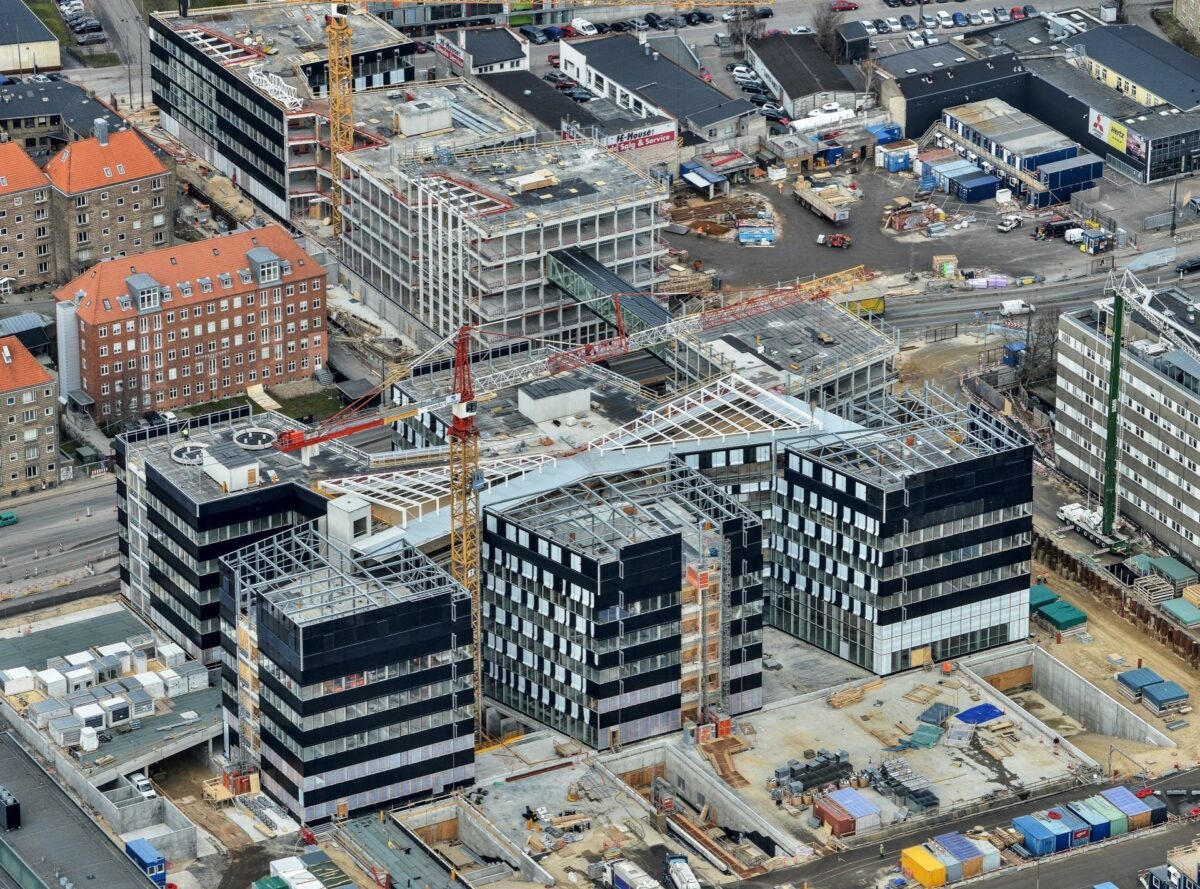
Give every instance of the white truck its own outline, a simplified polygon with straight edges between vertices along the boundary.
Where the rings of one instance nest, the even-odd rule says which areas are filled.
[[[665,866],[668,889],[702,889],[699,882],[690,866],[687,856],[679,854],[667,853],[665,860]]]
[[[1022,217],[1017,215],[1006,215],[997,223],[997,232],[1006,233],[1014,230],[1022,225]]]
[[[1057,518],[1086,539],[1113,551],[1119,551],[1128,547],[1128,540],[1114,530],[1113,535],[1104,535],[1103,530],[1103,516],[1100,510],[1090,510],[1081,503],[1075,502],[1060,506],[1056,512]]]
[[[663,889],[662,885],[633,862],[625,860],[603,864],[604,881],[612,889]]]
[[[1006,300],[1001,303],[999,312],[1002,317],[1010,317],[1029,314],[1035,312],[1035,307],[1031,304],[1024,300],[1015,299],[1013,300]]]

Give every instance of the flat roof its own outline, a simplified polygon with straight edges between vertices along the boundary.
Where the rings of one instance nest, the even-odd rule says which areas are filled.
[[[1181,110],[1190,110],[1200,106],[1200,60],[1171,43],[1136,25],[1110,25],[1105,27],[1093,28],[1069,38],[1069,44],[1082,47],[1085,55],[1165,100]]]
[[[378,145],[353,151],[352,156],[365,167],[386,169],[398,157],[432,158],[438,150],[462,151],[514,143],[533,137],[535,128],[531,122],[505,108],[470,81],[454,78],[426,84],[409,84],[355,92],[355,129],[376,138]],[[445,108],[450,111],[450,128],[438,126],[425,133],[403,132],[410,125],[400,117],[416,118],[422,110]]]
[[[910,74],[904,73],[896,75],[901,91],[910,99],[952,91],[960,94],[964,87],[975,86],[1006,78],[1023,75],[1026,69],[1023,62],[1009,52],[1005,52],[1009,58],[984,59],[962,63],[949,67]]]
[[[594,475],[534,497],[490,505],[487,511],[603,563],[617,559],[623,547],[678,534],[686,551],[698,546],[692,531],[699,527],[720,528],[722,522],[738,518],[754,520],[755,516],[704,476],[677,460],[632,471]]]
[[[270,411],[251,412],[247,406],[188,419],[178,424],[167,424],[118,436],[125,448],[127,464],[150,465],[196,503],[234,497],[267,485],[290,481],[308,487],[315,478],[354,474],[363,470],[365,460],[356,459],[354,448],[339,441],[325,443],[305,467],[298,452],[285,453],[272,446],[259,447],[286,429],[303,429],[302,424]],[[213,460],[227,467],[258,463],[257,487],[229,492],[204,471],[204,460]],[[251,448],[240,445],[238,441],[259,441]],[[185,426],[190,434],[185,438],[182,433]]]
[[[890,489],[902,487],[909,476],[1025,446],[1026,442],[1000,421],[967,403],[961,405],[939,390],[927,386],[921,390],[888,396],[880,402],[856,407],[851,413],[865,428],[859,431],[836,434],[813,445],[793,448],[796,452],[874,486]]]
[[[961,47],[952,41],[919,48],[910,49],[877,58],[876,64],[880,68],[896,77],[950,68],[977,60]]]
[[[1076,146],[1075,142],[1032,116],[1020,111],[998,98],[991,98],[947,108],[943,112],[952,116],[981,135],[994,141],[1019,157],[1024,157]]]
[[[190,737],[194,738],[192,746],[219,735],[221,728],[221,689],[215,685],[204,689],[155,701],[156,711],[153,715],[138,717],[140,727],[127,733],[109,732],[111,740],[100,745],[96,751],[80,754],[80,763],[93,770],[122,770],[122,764],[133,762],[154,754],[165,745]],[[184,720],[180,715],[186,712],[195,712],[195,720]],[[115,757],[114,762],[104,757]]]
[[[156,12],[151,15],[239,78],[254,83],[259,74],[276,75],[302,99],[314,98],[301,66],[328,61],[325,20],[330,8],[329,3],[268,2],[193,10],[185,19],[174,12]],[[349,21],[353,34],[354,54],[412,43],[410,39],[376,16],[358,11],[351,3]],[[272,95],[271,89],[256,84],[265,95]]]
[[[395,813],[381,822],[376,813],[343,821],[339,829],[372,860],[397,877],[398,882],[407,880],[409,884],[427,889],[463,889],[464,883],[451,879],[447,866],[429,854],[422,843],[414,842],[407,829],[401,826]]]
[[[19,41],[21,44],[48,41],[57,43],[57,39],[50,30],[22,0],[0,0],[0,32],[10,35],[2,41],[9,46]]]
[[[758,57],[787,95],[793,99],[820,92],[851,92],[856,89],[836,64],[821,48],[815,35],[778,34],[758,41],[750,46],[749,52]]]
[[[1127,96],[1114,90],[1092,77],[1064,58],[1030,58],[1025,61],[1026,68],[1035,76],[1051,84],[1081,102],[1115,119],[1123,119],[1129,115],[1150,113],[1149,109]]]
[[[622,34],[574,43],[572,47],[584,55],[587,65],[601,72],[604,76],[667,112],[681,122],[703,128],[731,118],[757,113],[755,108],[747,99],[730,97],[661,54],[656,59],[653,52],[646,52],[636,37]]]
[[[0,120],[57,115],[61,118],[66,129],[81,137],[93,136],[94,121],[100,117],[107,122],[110,133],[127,128],[127,122],[85,91],[81,86],[65,81],[44,83],[17,83],[0,86]]]
[[[0,835],[0,842],[12,848],[45,885],[58,887],[60,878],[65,877],[77,887],[95,886],[107,889],[144,889],[153,885],[115,843],[91,820],[20,746],[8,732],[0,734],[0,783],[21,802],[21,829]]]
[[[387,560],[361,560],[329,539],[316,522],[309,522],[237,550],[222,560],[237,574],[240,588],[237,595],[250,601],[259,594],[278,614],[298,626],[308,626],[404,602],[444,594],[456,599],[467,597],[467,591],[419,550],[405,544],[395,549]]]
[[[563,120],[568,120],[583,129],[595,128],[599,133],[613,135],[654,126],[665,122],[667,118],[655,115],[643,118],[602,98],[583,103],[576,103],[543,79],[528,70],[480,75],[477,79],[513,107],[517,108],[548,131],[560,133]]]
[[[152,631],[139,618],[122,606],[115,604],[106,608],[107,614],[89,610],[84,620],[76,620],[36,630],[28,635],[15,635],[0,640],[0,670],[20,666],[35,670],[45,669],[46,661],[52,658],[83,651],[93,646],[101,646],[124,641],[130,637],[147,634]],[[11,631],[18,634],[19,628]]]
[[[525,58],[522,43],[508,28],[498,27],[462,28],[465,37],[466,49],[471,55],[473,65],[479,66]]]

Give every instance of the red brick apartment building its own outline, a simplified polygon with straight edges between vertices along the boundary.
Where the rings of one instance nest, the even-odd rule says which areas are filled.
[[[57,290],[61,388],[74,408],[86,410],[101,427],[132,418],[146,411],[176,409],[239,395],[255,384],[272,385],[309,378],[327,361],[328,339],[325,323],[326,273],[280,226],[271,226],[101,262]]]

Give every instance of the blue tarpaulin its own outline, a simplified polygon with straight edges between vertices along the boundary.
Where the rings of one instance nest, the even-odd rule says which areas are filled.
[[[957,718],[966,723],[974,725],[979,725],[1000,717],[1004,715],[1002,711],[990,703],[984,703],[968,709],[957,714]]]

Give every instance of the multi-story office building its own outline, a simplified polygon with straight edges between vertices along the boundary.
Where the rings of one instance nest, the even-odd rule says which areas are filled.
[[[572,466],[562,487],[546,487],[536,496],[493,504],[485,510],[482,555],[485,693],[500,704],[598,748],[608,748],[676,730],[684,720],[700,721],[718,713],[740,713],[761,706],[762,551],[761,521],[684,463],[675,460],[645,468],[577,477]]]
[[[225,710],[228,737],[261,772],[264,789],[306,823],[438,794],[474,781],[474,698],[469,594],[426,556],[406,544],[384,561],[355,556],[352,544],[371,530],[370,503],[346,496],[328,504],[328,516],[265,539],[230,554],[223,561],[222,615],[237,621],[237,708]]]
[[[342,239],[342,261],[367,305],[415,339],[442,339],[464,324],[479,324],[519,336],[552,334],[576,341],[599,340],[610,328],[604,318],[549,281],[547,256],[570,246],[579,248],[636,287],[645,287],[663,276],[658,264],[666,249],[659,236],[663,224],[656,208],[666,197],[666,187],[590,140],[530,144],[509,150],[450,152],[398,162],[389,146],[353,152],[345,157],[347,230]],[[450,109],[441,112],[449,125]]]
[[[1174,289],[1155,294],[1152,303],[1175,342],[1163,336],[1144,314],[1130,308],[1126,313],[1121,368],[1117,494],[1119,511],[1192,566],[1200,566],[1200,382],[1200,337],[1187,319],[1195,313],[1190,295]],[[1112,341],[1112,299],[1098,301],[1094,307],[1060,316],[1058,329],[1055,451],[1060,469],[1098,498],[1103,488],[1107,399]]]
[[[55,219],[54,256],[59,281],[75,275],[94,262],[139,253],[170,244],[173,215],[174,176],[134,130],[109,133],[105,119],[94,121],[95,136],[73,142],[59,151],[44,168],[52,187],[50,211]]]
[[[259,3],[190,12],[184,2],[181,13],[154,12],[150,18],[152,95],[165,129],[216,168],[234,178],[240,188],[283,221],[295,214],[308,218],[315,202],[326,202],[330,175],[327,81],[328,56],[325,23],[330,4]],[[353,34],[352,81],[356,90],[395,86],[412,81],[415,44],[377,17],[353,11],[350,22]],[[359,145],[375,144],[372,137],[363,133],[356,139]]]
[[[0,497],[14,496],[55,486],[58,476],[57,383],[50,373],[34,358],[16,336],[0,337],[0,417],[6,417],[0,439]]]
[[[860,429],[811,438],[785,448],[783,476],[776,481],[770,556],[772,625],[880,675],[1022,639],[1027,633],[1032,520],[1032,447],[996,419],[928,389],[878,401],[855,412]]]
[[[50,217],[50,185],[45,175],[15,142],[2,142],[0,146],[0,295],[8,295],[21,288],[41,285],[54,280],[55,271],[52,247],[55,226]]]
[[[279,226],[273,225],[198,242],[185,243],[122,260],[99,263],[56,291],[64,390],[77,408],[87,410],[98,424],[107,425],[149,411],[197,405],[237,395],[256,383],[269,385],[310,378],[325,362],[328,346],[324,328],[326,272]]]

